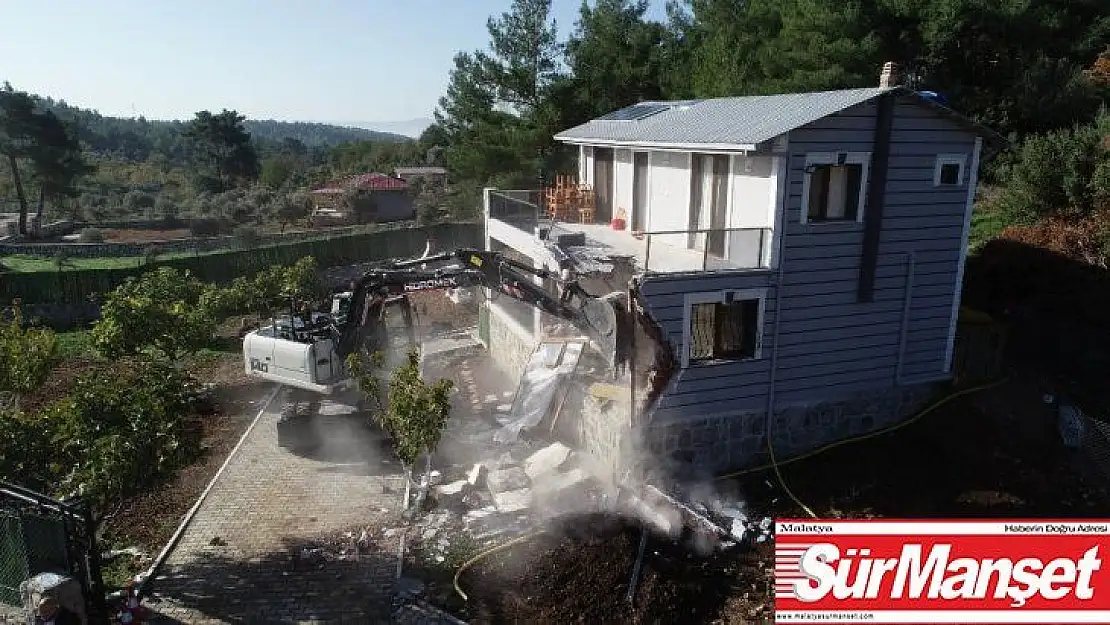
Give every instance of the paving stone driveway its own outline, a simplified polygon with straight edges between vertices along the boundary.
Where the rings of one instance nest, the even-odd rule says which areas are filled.
[[[362,555],[355,561],[308,562],[293,557],[309,539],[361,525],[398,519],[403,482],[397,462],[383,463],[383,448],[374,434],[344,405],[326,402],[318,415],[279,424],[274,401],[250,432],[207,497],[155,581],[154,594],[148,605],[161,615],[154,623],[278,623],[317,622],[388,623],[396,560],[385,553]]]

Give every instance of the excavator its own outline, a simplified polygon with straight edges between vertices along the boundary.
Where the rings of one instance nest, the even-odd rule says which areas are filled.
[[[324,396],[335,396],[356,386],[345,365],[349,354],[368,354],[387,349],[393,340],[385,320],[388,308],[399,307],[408,345],[415,345],[412,310],[407,297],[412,292],[485,287],[498,296],[508,296],[566,321],[583,334],[608,364],[617,364],[624,325],[617,322],[620,312],[615,299],[591,296],[579,284],[570,267],[555,271],[532,267],[497,252],[467,248],[441,253],[392,263],[383,268],[370,270],[352,283],[349,291],[333,294],[330,313],[314,311],[290,299],[289,312],[244,336],[243,346],[245,373],[282,385],[282,417],[287,418],[301,413],[305,403],[310,414]],[[556,286],[557,294],[536,283],[536,279]]]

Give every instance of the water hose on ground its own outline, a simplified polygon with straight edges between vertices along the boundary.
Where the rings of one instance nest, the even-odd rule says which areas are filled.
[[[816,518],[816,514],[789,489],[779,467],[813,457],[841,446],[874,438],[887,434],[911,425],[953,399],[998,386],[1006,382],[1007,377],[989,383],[960,390],[945,396],[917,413],[913,417],[890,426],[865,434],[828,444],[806,453],[778,462],[775,458],[771,435],[768,431],[768,448],[770,461],[764,464],[718,476],[716,480],[725,480],[766,470],[773,469],[780,485],[789,498],[810,516]],[[538,530],[490,548],[470,558],[457,569],[453,581],[454,589],[463,600],[467,601],[468,597],[458,584],[461,574],[482,559],[543,534],[545,530]]]
[[[478,561],[496,553],[526,541],[543,533],[543,529],[527,534],[523,535],[488,549],[476,555],[465,562],[459,567],[455,574],[453,581],[453,585],[455,590],[464,601],[468,601],[468,597],[459,585],[459,579],[462,573]]]
[[[781,466],[813,457],[838,447],[888,434],[913,424],[939,407],[956,398],[998,386],[1006,382],[1008,378],[1002,378],[992,382],[968,388],[949,394],[923,409],[910,418],[890,426],[865,434],[828,444],[806,453],[778,462],[775,457],[771,436],[768,432],[767,440],[770,462],[757,466],[719,476],[715,479],[720,480],[733,478],[765,470],[769,468],[773,469],[780,486],[792,501],[812,518],[817,518],[816,514],[796,496],[786,483],[781,471]]]

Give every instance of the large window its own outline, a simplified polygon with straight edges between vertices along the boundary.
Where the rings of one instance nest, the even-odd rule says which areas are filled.
[[[813,222],[860,221],[862,217],[868,173],[869,153],[819,153],[807,155],[803,188],[802,223]]]
[[[683,367],[693,363],[753,359],[761,357],[761,345],[764,303],[764,293],[760,291],[743,291],[745,292],[704,293],[687,295],[686,315],[687,319]]]

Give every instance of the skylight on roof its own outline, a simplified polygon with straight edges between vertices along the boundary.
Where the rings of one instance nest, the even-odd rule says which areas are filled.
[[[667,110],[671,107],[667,104],[657,103],[640,103],[620,109],[597,118],[597,121],[634,121],[643,119]]]

